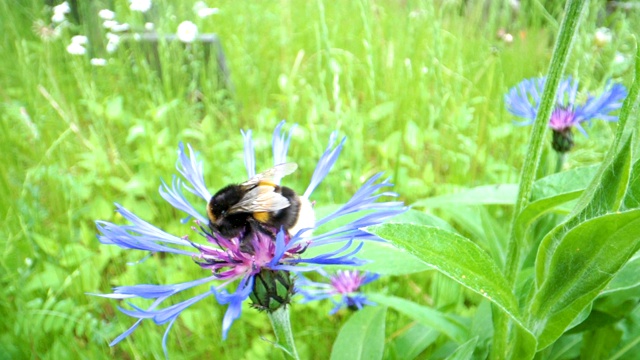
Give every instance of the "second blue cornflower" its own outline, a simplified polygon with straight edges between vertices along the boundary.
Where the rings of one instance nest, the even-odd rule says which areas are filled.
[[[569,77],[561,81],[556,98],[556,104],[549,121],[549,126],[553,131],[553,148],[559,153],[566,153],[574,146],[572,128],[576,128],[586,136],[586,132],[581,123],[589,123],[596,118],[607,121],[617,121],[618,117],[610,113],[620,108],[627,95],[627,90],[623,85],[608,83],[600,96],[588,96],[584,102],[578,102],[578,80]],[[512,114],[524,119],[519,125],[530,125],[535,121],[541,101],[541,95],[547,77],[525,79],[511,89],[505,97],[506,108]]]

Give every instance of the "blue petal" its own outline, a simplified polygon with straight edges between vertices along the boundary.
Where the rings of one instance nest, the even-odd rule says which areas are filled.
[[[380,208],[333,230],[319,235],[314,235],[309,246],[313,247],[326,244],[344,241],[353,238],[360,240],[380,240],[379,238],[368,233],[364,232],[359,229],[369,226],[379,224],[394,216],[404,212],[409,208],[402,206],[394,206],[384,207]],[[335,215],[330,215],[330,217],[335,218]],[[384,203],[379,204],[384,205]]]
[[[202,162],[197,162],[195,153],[189,144],[188,146],[190,154],[189,158],[184,151],[184,145],[180,141],[178,154],[179,156],[176,167],[179,172],[193,187],[185,185],[184,186],[187,190],[206,201],[210,200],[212,196],[204,184],[203,171],[203,166]]]
[[[123,226],[118,226],[107,222],[97,221],[96,224],[98,231],[103,234],[97,237],[101,243],[109,245],[115,245],[127,249],[132,249],[149,251],[154,252],[164,252],[173,253],[191,256],[196,255],[196,253],[172,248],[159,243],[156,241],[164,241],[145,235],[136,236],[127,231],[127,228]]]
[[[155,310],[149,309],[145,310],[132,304],[128,304],[135,310],[130,310],[119,307],[118,308],[121,312],[131,317],[142,319],[151,318],[157,325],[161,325],[169,321],[175,317],[179,316],[180,313],[190,306],[199,301],[211,295],[211,291],[207,291],[190,299],[184,301],[160,310]],[[163,301],[167,297],[163,297],[158,299]]]
[[[274,160],[274,166],[277,165],[282,164],[287,162],[287,156],[288,150],[293,132],[297,125],[294,124],[290,129],[287,137],[286,134],[281,134],[281,130],[285,123],[284,119],[278,124],[273,133],[272,148]]]
[[[244,142],[244,161],[248,176],[248,178],[252,178],[256,175],[255,166],[255,153],[252,138],[252,130],[247,130],[246,132],[241,130]]]
[[[371,273],[367,272],[365,275],[364,279],[362,281],[360,286],[363,286],[376,280],[380,277],[380,274],[375,273]]]
[[[337,132],[333,132],[330,137],[330,140],[328,145],[313,173],[310,183],[303,196],[308,198],[319,184],[320,184],[335,163],[339,155],[346,140],[346,136],[341,140],[340,144],[333,149],[333,145],[337,136]]]
[[[329,315],[333,315],[337,313],[343,306],[346,307],[347,305],[347,303],[343,300],[344,301],[336,302],[338,301],[333,301],[335,305],[329,313]]]
[[[159,190],[161,196],[174,207],[186,213],[195,218],[201,222],[206,224],[209,220],[199,213],[183,195],[181,188],[182,183],[181,180],[174,176],[173,179],[171,189],[163,180]]]
[[[139,319],[127,330],[117,337],[112,341],[109,344],[109,346],[114,346],[127,337],[139,326],[144,319]]]
[[[121,286],[114,288],[114,294],[129,295],[150,299],[166,296],[170,296],[185,290],[217,279],[216,275],[184,283],[168,285],[155,285],[145,284],[130,286]]]
[[[133,224],[133,226],[126,225],[121,227],[126,230],[134,232],[145,237],[146,240],[158,241],[185,246],[191,246],[190,242],[168,233],[141,219],[120,205],[116,203],[117,211],[120,214],[127,220]]]
[[[291,263],[305,263],[327,265],[348,265],[359,266],[368,262],[354,257],[352,257],[360,251],[364,244],[362,241],[355,249],[348,253],[340,255],[351,247],[353,241],[349,240],[344,246],[337,250],[311,258],[301,259],[292,259],[287,261]]]
[[[583,106],[576,109],[576,117],[581,121],[589,121],[595,119],[600,119],[610,121],[617,121],[618,117],[609,115],[609,113],[618,109],[622,106],[624,100],[627,96],[627,88],[620,84],[612,84],[608,83],[605,89],[601,95],[597,97],[589,97]]]
[[[133,324],[130,328],[114,339],[109,345],[109,346],[113,346],[115,345],[130,335],[140,324],[144,319],[145,318],[141,318]],[[151,310],[155,308],[167,298],[165,297],[161,298],[160,298],[153,302],[153,304],[147,310]]]
[[[163,324],[171,320],[179,315],[183,311],[192,305],[201,300],[211,295],[211,291],[207,291],[207,292],[196,296],[190,299],[158,311],[156,313],[153,317],[154,322],[159,325]]]
[[[318,221],[316,226],[320,226],[326,223],[344,215],[365,210],[374,210],[382,216],[378,219],[381,221],[388,217],[394,216],[401,212],[407,211],[402,202],[389,202],[375,203],[382,196],[389,196],[394,197],[398,195],[390,192],[385,192],[378,194],[374,194],[379,190],[385,187],[390,187],[394,184],[389,183],[388,179],[376,184],[375,182],[381,177],[382,173],[378,173],[365,182],[349,201],[333,213]]]
[[[570,109],[574,108],[578,91],[578,80],[574,80],[570,75],[568,78],[562,80],[559,85],[556,95],[556,105],[557,105],[563,108]]]
[[[285,238],[284,229],[281,227],[280,231],[276,234],[274,255],[272,259],[268,264],[269,268],[270,267],[274,266],[279,263],[287,249],[287,247],[285,244]]]
[[[225,290],[218,292],[217,289],[212,287],[211,290],[220,304],[229,304],[223,320],[223,324],[222,328],[223,332],[223,340],[226,340],[230,328],[232,324],[241,314],[242,306],[242,302],[248,298],[253,288],[253,276],[247,278],[243,278],[234,294],[230,294]]]
[[[537,114],[537,110],[540,104],[540,95],[542,92],[544,86],[545,78],[532,78],[530,79],[525,79],[509,90],[509,91],[505,96],[505,101],[508,111],[519,117],[530,120],[535,120]]]
[[[171,320],[164,333],[162,340],[162,346],[164,354],[166,359],[169,359],[167,346],[166,345],[167,338],[170,331],[174,323],[177,318],[177,316]]]
[[[297,287],[296,293],[301,295],[304,297],[298,302],[302,303],[306,303],[314,301],[320,301],[325,300],[330,298],[335,295],[334,294],[328,291],[323,292],[321,291],[311,292],[304,289],[298,289]]]

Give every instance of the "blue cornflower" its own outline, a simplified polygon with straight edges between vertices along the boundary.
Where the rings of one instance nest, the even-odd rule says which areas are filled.
[[[123,248],[188,256],[206,271],[202,278],[179,284],[118,286],[112,293],[99,296],[117,299],[142,298],[155,300],[146,309],[130,304],[131,309],[119,308],[121,312],[138,319],[130,328],[111,342],[111,347],[131,334],[144,319],[152,319],[157,325],[168,323],[163,339],[163,348],[166,355],[166,338],[173,324],[182,311],[197,302],[212,295],[222,304],[229,304],[223,320],[222,335],[226,340],[230,326],[240,316],[242,302],[250,297],[254,300],[258,288],[262,291],[289,286],[288,292],[294,292],[289,272],[316,270],[323,265],[359,265],[365,262],[354,256],[362,247],[362,240],[382,240],[359,228],[380,223],[406,210],[402,202],[376,202],[382,196],[397,197],[396,193],[380,190],[393,186],[387,179],[380,181],[381,174],[375,175],[362,186],[349,201],[333,213],[315,223],[315,227],[302,229],[294,234],[282,229],[250,232],[251,236],[226,238],[207,227],[209,220],[202,213],[212,196],[205,185],[202,162],[197,160],[192,148],[188,144],[189,154],[181,143],[178,150],[177,169],[181,177],[174,176],[170,186],[163,182],[158,191],[169,204],[189,215],[182,223],[191,219],[196,224],[190,228],[206,242],[193,240],[188,236],[174,236],[143,220],[116,203],[116,211],[131,224],[119,225],[104,221],[95,222],[100,233],[98,238],[101,243]],[[302,196],[308,199],[336,162],[346,138],[336,145],[335,131],[313,174],[309,185]],[[293,129],[287,135],[282,133],[283,121],[276,127],[273,137],[274,165],[285,163]],[[255,157],[251,131],[242,132],[244,140],[244,159],[249,179],[255,175]],[[206,285],[208,289],[194,297],[165,308],[159,308],[166,299],[185,290]],[[326,233],[314,234],[313,229],[348,214],[361,214],[353,220]],[[333,243],[344,243],[340,248],[311,258],[303,258],[305,249]],[[183,188],[200,199],[200,203],[194,206],[184,195]],[[253,304],[268,312],[271,308],[269,304],[257,304]],[[274,294],[285,306],[287,299]],[[278,282],[272,287],[268,281]]]
[[[365,295],[359,291],[361,287],[379,278],[379,274],[366,272],[362,273],[357,270],[338,270],[335,275],[330,275],[321,269],[317,272],[328,279],[329,283],[314,282],[301,275],[298,276],[296,287],[296,292],[303,296],[302,303],[318,300],[330,299],[334,303],[334,307],[330,312],[331,315],[335,314],[343,306],[353,310],[358,310],[362,309],[364,305],[375,305],[375,303],[369,301]]]
[[[577,104],[578,86],[578,80],[569,77],[560,82],[556,98],[556,105],[553,111],[548,125],[553,131],[553,148],[560,153],[568,152],[573,146],[572,128],[576,128],[587,137],[586,132],[581,124],[585,122],[589,123],[594,119],[601,119],[607,121],[617,121],[618,117],[610,113],[620,108],[627,95],[627,89],[622,85],[608,82],[602,94],[596,97],[589,95],[583,103]],[[529,125],[533,123],[537,115],[546,78],[542,77],[524,80],[509,90],[505,98],[507,109],[512,114],[527,120],[516,124],[521,125]]]

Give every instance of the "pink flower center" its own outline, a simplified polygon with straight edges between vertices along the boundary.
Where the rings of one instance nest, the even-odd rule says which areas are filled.
[[[576,123],[576,117],[574,111],[566,108],[557,107],[553,112],[550,119],[549,124],[550,127],[555,130],[560,131],[573,127]]]

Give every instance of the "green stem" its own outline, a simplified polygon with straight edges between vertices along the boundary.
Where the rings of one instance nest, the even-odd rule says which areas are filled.
[[[567,153],[557,152],[557,160],[556,164],[555,173],[557,173],[561,172],[566,161],[567,155]]]
[[[531,138],[529,143],[521,175],[520,186],[514,211],[508,245],[505,275],[510,284],[513,288],[520,265],[521,259],[520,249],[525,248],[524,239],[516,236],[519,232],[517,220],[520,213],[528,205],[541,157],[544,135],[547,125],[556,102],[556,93],[568,60],[569,54],[576,36],[583,9],[588,1],[582,0],[568,0],[566,7],[565,16],[562,22],[553,53],[541,101],[536,118],[531,131]],[[494,340],[492,354],[492,358],[506,358],[509,333],[509,318],[503,314],[498,315],[499,310],[496,309]]]
[[[272,325],[276,338],[276,343],[290,356],[294,359],[299,360],[299,357],[296,349],[290,322],[289,311],[289,306],[283,306],[272,312],[267,312]]]

